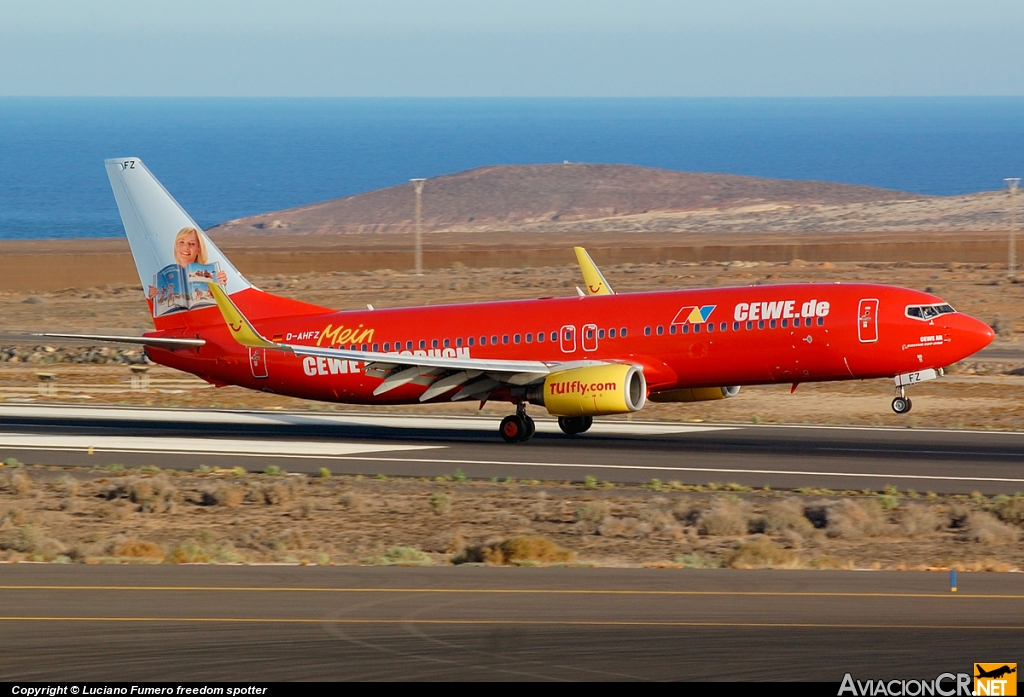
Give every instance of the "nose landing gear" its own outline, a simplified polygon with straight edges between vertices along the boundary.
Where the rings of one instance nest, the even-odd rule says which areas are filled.
[[[523,442],[530,439],[535,434],[536,426],[534,420],[526,414],[524,402],[517,405],[516,414],[505,417],[501,422],[499,429],[499,433],[505,442],[512,443]]]
[[[912,400],[905,395],[905,388],[899,385],[896,389],[896,396],[893,400],[891,405],[894,412],[901,415],[910,412],[912,408]]]

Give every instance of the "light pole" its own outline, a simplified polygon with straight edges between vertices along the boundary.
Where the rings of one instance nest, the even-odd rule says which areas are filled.
[[[413,184],[415,191],[415,242],[414,263],[416,275],[422,275],[422,255],[421,232],[422,192],[426,179],[422,178],[414,178],[409,180]]]
[[[1020,182],[1020,178],[1005,178],[1004,181],[1008,188],[1010,196],[1010,207],[1011,219],[1009,237],[1008,275],[1012,279],[1015,275],[1016,260],[1015,257],[1015,237],[1016,219],[1015,194]]]

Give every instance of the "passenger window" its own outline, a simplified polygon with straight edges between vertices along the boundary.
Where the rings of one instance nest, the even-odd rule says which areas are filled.
[[[509,335],[503,335],[502,338],[502,343],[504,344],[508,344],[509,342]]]
[[[763,320],[759,320],[761,321],[758,321],[758,328],[759,330],[763,330],[765,326],[765,322]]]
[[[514,337],[514,342],[515,344],[519,344],[521,340],[521,335],[519,334],[515,334]]]
[[[368,350],[368,346],[366,344],[362,344],[361,350],[364,352],[365,352]]]
[[[627,329],[628,328],[624,327],[620,329],[620,337],[624,339],[627,335]]]
[[[676,325],[672,324],[674,325],[670,325],[669,331],[670,335],[674,335],[677,333],[677,329]]]
[[[609,338],[615,338],[616,336],[616,328],[612,328],[608,330],[608,334]]]
[[[426,344],[425,340],[420,340],[419,343],[419,348],[421,349],[425,349],[426,345]]]
[[[551,332],[550,335],[550,340],[555,343],[558,339],[557,338],[557,332]]]
[[[777,325],[777,321],[773,319],[771,320],[770,321],[770,327],[771,329],[775,329]]]
[[[713,332],[715,328],[715,326],[713,323],[709,323],[705,326],[707,326],[707,331],[709,332]]]
[[[384,351],[386,352],[390,351],[390,344],[389,342],[385,342],[384,347]],[[396,346],[397,348],[397,343]]]
[[[374,345],[373,343],[373,352],[379,352],[379,344],[375,343]]]
[[[818,317],[817,320],[817,324],[818,326],[822,326],[824,322],[824,321],[823,317]]]
[[[487,344],[487,337],[485,336],[481,336],[480,339],[480,346],[486,346]]]
[[[411,341],[407,341],[406,344],[406,350],[410,350],[409,351],[413,350],[413,342]]]
[[[540,331],[537,335],[537,341],[540,342],[544,342],[545,340],[545,333]]]
[[[788,321],[787,319],[783,319],[781,322],[782,329],[783,328],[787,328],[788,326]]]
[[[605,331],[604,329],[600,329],[598,333],[598,338],[600,339],[604,339],[605,337]]]
[[[740,329],[740,323],[738,322],[734,322],[733,325],[732,330],[735,331],[739,331]]]
[[[694,333],[700,333],[701,329],[701,325],[697,324],[695,324],[694,326],[693,324],[693,329]]]
[[[745,327],[746,330],[752,330],[753,326],[753,325],[752,321],[747,321]]]
[[[527,333],[526,336],[526,343],[532,343],[533,337],[532,333]]]
[[[594,337],[594,330],[588,328],[586,331],[586,338],[591,341]]]
[[[445,348],[449,348],[450,346],[450,340],[447,338],[443,340],[443,345]]]
[[[728,330],[728,325],[725,321],[720,324],[720,330],[724,332]]]
[[[686,324],[682,325],[682,333],[684,334],[688,334],[689,332],[689,325],[684,325]]]
[[[456,347],[462,347],[463,343],[463,339],[461,337],[456,339]]]
[[[660,336],[664,334],[664,327],[660,325],[656,327],[656,334]]]
[[[644,335],[646,336],[650,336],[651,334],[651,328],[652,327],[648,326],[644,328]]]
[[[498,343],[498,339],[496,335],[492,335],[491,338],[491,344],[493,345],[497,345]],[[506,339],[505,343],[507,343],[507,337],[506,335]]]
[[[469,337],[467,340],[467,344],[470,348],[474,346],[474,337]]]
[[[438,348],[439,343],[437,339],[433,339],[431,343],[431,347],[435,349]]]

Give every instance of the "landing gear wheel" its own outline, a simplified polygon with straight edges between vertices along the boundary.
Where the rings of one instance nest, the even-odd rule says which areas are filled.
[[[529,438],[529,434],[532,434],[532,430],[528,425],[526,419],[530,418],[517,414],[505,417],[501,422],[499,429],[501,437],[508,443],[512,443],[521,442]]]
[[[892,408],[895,413],[900,414],[906,414],[912,409],[912,401],[906,397],[896,397],[892,402]]]
[[[523,417],[525,421],[526,427],[526,432],[525,437],[521,440],[525,441],[531,439],[534,435],[536,431],[536,425],[534,420],[529,416],[524,414]]]
[[[581,416],[579,417],[558,417],[558,424],[561,430],[568,435],[574,435],[583,433],[590,429],[593,423],[593,418],[589,416]]]

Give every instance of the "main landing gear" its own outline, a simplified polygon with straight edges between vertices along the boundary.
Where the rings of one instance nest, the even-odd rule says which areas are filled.
[[[517,405],[516,414],[505,417],[501,422],[499,429],[501,437],[507,442],[512,443],[523,442],[530,439],[534,435],[536,428],[534,420],[526,414],[525,408],[525,404],[521,403]]]

